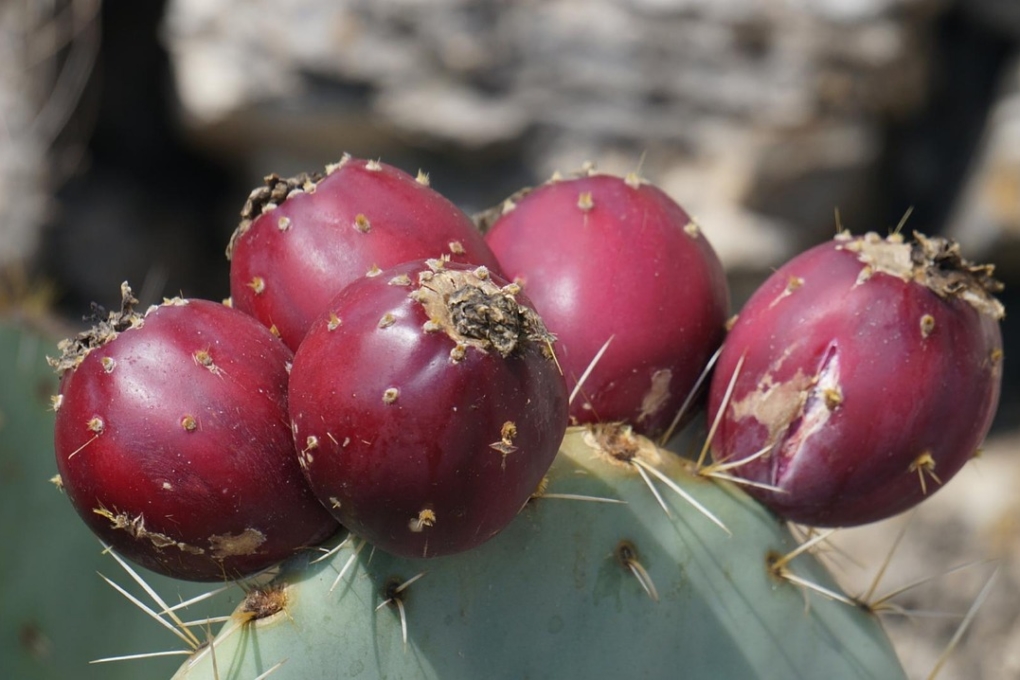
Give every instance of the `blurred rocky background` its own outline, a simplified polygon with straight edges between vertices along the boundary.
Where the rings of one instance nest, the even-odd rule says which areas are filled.
[[[73,321],[94,301],[115,306],[121,280],[129,279],[146,303],[174,293],[218,299],[228,294],[224,248],[249,190],[266,174],[318,169],[345,151],[431,174],[432,185],[470,212],[489,207],[519,188],[589,161],[612,173],[638,169],[694,213],[729,268],[736,305],[785,258],[834,234],[837,220],[855,232],[891,230],[912,210],[905,229],[952,235],[971,259],[996,262],[1008,310],[1020,307],[1020,3],[1014,0],[199,0],[8,0],[0,5],[0,268],[3,279],[48,298]],[[915,517],[883,583],[940,573],[968,559],[997,559],[1001,569],[992,594],[939,678],[1019,678],[1020,661],[1020,510],[1012,492],[1020,481],[1020,329],[1015,312],[1006,318],[1006,381],[1000,413],[985,457]],[[889,619],[913,677],[925,678],[960,621],[959,616]],[[898,598],[910,608],[962,615],[991,571],[980,565]],[[888,550],[895,522],[845,535],[857,561],[874,568]]]

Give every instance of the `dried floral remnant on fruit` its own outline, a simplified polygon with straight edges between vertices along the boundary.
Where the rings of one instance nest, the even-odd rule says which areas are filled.
[[[877,272],[920,283],[944,299],[959,298],[970,304],[980,312],[998,320],[1004,317],[1004,306],[993,295],[1003,289],[1002,283],[994,279],[994,266],[977,264],[963,258],[958,242],[941,237],[927,237],[915,231],[913,243],[904,243],[902,238],[883,238],[872,232],[858,239],[842,240],[838,248],[854,253],[864,265],[858,282],[862,283]]]
[[[123,331],[143,325],[145,318],[134,310],[134,305],[138,304],[138,300],[133,296],[130,286],[125,282],[121,284],[121,306],[119,310],[110,311],[107,315],[102,307],[93,303],[93,315],[96,322],[95,326],[72,337],[59,342],[57,346],[61,353],[59,358],[47,358],[48,363],[60,374],[76,368],[92,350],[101,347],[114,339]]]
[[[472,347],[484,351],[494,349],[504,357],[521,350],[530,342],[550,343],[555,339],[548,332],[538,315],[532,310],[519,304],[514,296],[519,292],[519,287],[512,284],[502,288],[493,283],[486,269],[484,277],[473,271],[438,268],[419,277],[421,286],[413,296],[424,307],[430,323],[430,330],[444,330],[457,344]],[[458,357],[450,354],[454,361],[460,361]]]
[[[291,178],[283,178],[276,174],[270,174],[264,178],[264,185],[256,188],[251,192],[240,213],[241,220],[231,237],[226,250],[227,260],[231,259],[239,239],[250,230],[252,223],[263,214],[276,208],[296,191],[312,189],[323,177],[320,173],[311,174],[303,173]]]

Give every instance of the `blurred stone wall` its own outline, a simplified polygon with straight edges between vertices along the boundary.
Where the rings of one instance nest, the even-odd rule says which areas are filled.
[[[173,0],[163,25],[187,126],[204,143],[242,155],[262,173],[273,163],[322,163],[346,149],[390,157],[406,144],[484,154],[488,150],[513,151],[533,181],[594,159],[604,171],[625,172],[637,167],[699,216],[728,265],[758,270],[777,263],[797,247],[834,233],[833,208],[838,206],[849,224],[866,215],[885,122],[916,110],[925,98],[930,28],[940,4],[927,0],[782,1],[714,0],[564,0],[512,2],[418,1],[413,0],[252,2],[239,0]],[[478,189],[512,191],[518,187],[489,182]],[[490,196],[474,196],[468,188],[459,198],[475,204]]]
[[[71,0],[67,2],[31,2],[27,0],[13,0],[0,4],[0,270],[22,266],[38,251],[42,225],[49,219],[53,206],[52,195],[81,156],[81,146],[61,137],[76,110],[99,48],[98,0]]]

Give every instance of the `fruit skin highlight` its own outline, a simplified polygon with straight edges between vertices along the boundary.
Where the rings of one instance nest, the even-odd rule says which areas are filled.
[[[432,557],[466,550],[488,540],[511,521],[538,486],[556,454],[567,424],[567,389],[551,352],[551,338],[519,289],[483,269],[433,260],[409,262],[348,286],[315,323],[296,354],[290,380],[290,412],[299,460],[317,497],[351,531],[383,550],[406,557]]]
[[[587,173],[570,179],[556,179],[508,200],[485,237],[508,277],[520,282],[558,342],[557,354],[572,391],[593,361],[594,365],[571,404],[570,415],[575,423],[624,421],[651,437],[667,429],[723,338],[725,322],[729,314],[728,289],[723,267],[698,225],[663,191],[639,178]]]
[[[254,190],[243,209],[241,221],[227,248],[233,306],[255,317],[281,337],[291,350],[296,350],[308,327],[342,288],[368,273],[416,259],[448,256],[454,261],[483,266],[499,273],[499,265],[469,217],[439,193],[429,188],[427,175],[419,174],[417,179],[388,164],[345,156],[336,164],[327,166],[325,174],[302,175],[288,180],[272,174],[266,178],[265,185]]]
[[[845,233],[802,254],[776,271],[751,297],[730,331],[717,365],[709,397],[709,422],[723,411],[711,450],[716,461],[730,463],[764,454],[732,469],[733,474],[777,490],[749,486],[746,490],[788,520],[816,526],[851,526],[882,519],[912,507],[949,480],[977,451],[990,426],[998,402],[1002,372],[1001,305],[992,295],[1002,287],[991,277],[992,268],[964,261],[955,242],[915,234],[916,243],[904,243],[898,233],[884,239],[873,233],[854,238]]]
[[[216,302],[172,299],[142,315],[132,311],[135,301],[125,283],[123,307],[93,329],[61,344],[64,356],[52,362],[62,375],[55,422],[56,462],[64,490],[82,519],[99,537],[123,555],[158,573],[188,580],[227,580],[255,573],[331,536],[339,527],[310,493],[297,464],[287,421],[287,367],[293,354],[253,318]]]

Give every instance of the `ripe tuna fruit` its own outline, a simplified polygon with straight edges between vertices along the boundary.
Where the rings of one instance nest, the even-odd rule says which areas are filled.
[[[991,295],[1001,287],[991,278],[992,268],[964,261],[955,242],[916,235],[916,242],[906,244],[897,233],[884,239],[874,234],[853,238],[843,233],[834,240],[807,251],[777,270],[748,301],[726,340],[711,386],[709,418],[722,414],[711,448],[717,462],[740,463],[732,473],[773,490],[750,485],[746,490],[788,520],[819,526],[857,525],[890,516],[911,507],[936,490],[974,456],[989,427],[997,404],[1002,373],[1001,304]]]
[[[723,268],[703,233],[687,213],[661,190],[633,176],[625,178],[591,174],[570,179],[557,179],[508,201],[485,237],[507,275],[522,285],[558,342],[557,354],[572,391],[584,377],[569,413],[576,423],[626,421],[645,434],[656,435],[668,427],[724,336],[724,324],[729,313],[728,290]]]
[[[161,574],[189,580],[223,580],[254,573],[332,535],[339,527],[309,491],[297,463],[288,426],[286,388],[291,352],[254,319],[220,304],[198,300],[170,300],[143,315],[133,312],[131,292],[125,285],[123,308],[88,332],[62,344],[63,356],[52,363],[63,374],[56,402],[55,452],[62,485],[80,516],[97,535],[127,557]]]
[[[327,167],[325,175],[303,175],[288,180],[271,174],[263,186],[253,191],[242,211],[242,220],[227,249],[233,306],[254,316],[276,333],[295,351],[311,322],[325,310],[330,300],[346,285],[372,272],[411,260],[448,255],[454,261],[485,266],[498,272],[498,263],[467,216],[443,196],[428,187],[428,176],[420,173],[417,180],[390,165],[344,156],[339,163]]]
[[[484,542],[506,526],[536,489],[555,456],[567,424],[567,390],[551,352],[551,338],[519,289],[485,270],[431,260],[406,263],[355,283],[342,291],[312,327],[295,356],[290,383],[290,412],[300,463],[318,497],[347,528],[385,551],[407,557],[430,557],[462,551]]]

